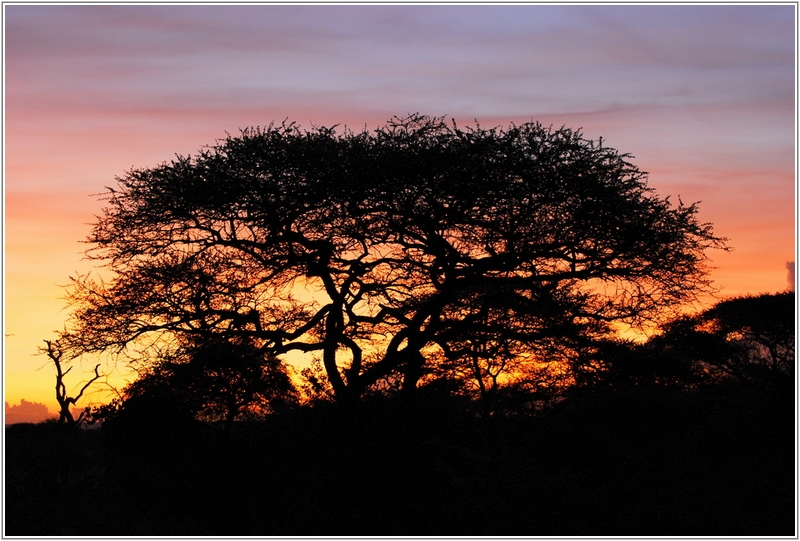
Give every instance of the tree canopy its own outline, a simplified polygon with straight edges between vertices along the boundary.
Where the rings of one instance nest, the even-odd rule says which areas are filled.
[[[410,393],[442,363],[485,368],[492,378],[505,363],[543,362],[611,333],[612,322],[638,324],[655,320],[708,289],[706,249],[726,247],[709,225],[698,220],[698,207],[658,196],[647,184],[647,175],[630,162],[631,157],[570,129],[530,123],[503,128],[461,127],[442,118],[415,115],[394,119],[373,132],[321,127],[306,130],[288,122],[244,130],[190,156],[179,156],[167,164],[128,171],[106,194],[107,206],[94,225],[87,254],[102,263],[111,278],[75,277],[69,297],[74,311],[62,339],[74,353],[172,347],[183,339],[216,336],[245,341],[271,358],[299,350],[319,357],[336,399],[347,403],[389,380]]]
[[[653,346],[669,357],[694,365],[694,370],[713,382],[729,379],[768,394],[773,394],[777,391],[793,392],[795,367],[795,295],[792,290],[778,293],[738,297],[722,301],[702,312],[678,318],[664,326],[664,333],[653,340]]]

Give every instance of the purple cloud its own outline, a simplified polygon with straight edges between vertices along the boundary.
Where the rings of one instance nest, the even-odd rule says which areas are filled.
[[[358,103],[393,114],[415,111],[470,116],[510,116],[602,110],[615,107],[668,106],[748,99],[793,101],[794,32],[792,6],[200,6],[10,6],[6,8],[7,98],[13,106],[18,99],[34,100],[40,113],[68,108],[76,114],[102,114],[110,109],[132,113],[154,109],[208,111],[237,107],[296,109],[302,104]]]

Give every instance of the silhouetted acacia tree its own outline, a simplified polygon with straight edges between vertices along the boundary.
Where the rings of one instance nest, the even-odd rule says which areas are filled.
[[[503,336],[503,331],[499,329],[490,335],[486,333],[465,334],[451,340],[442,355],[433,358],[420,383],[432,390],[440,389],[452,394],[457,394],[474,400],[481,414],[486,417],[498,413],[505,414],[526,412],[530,413],[541,408],[559,397],[567,386],[574,383],[570,356],[575,354],[566,337],[542,339],[526,344],[516,343]]]
[[[107,207],[93,228],[88,255],[102,262],[112,276],[107,282],[77,276],[70,296],[74,310],[68,340],[81,351],[122,350],[134,344],[152,343],[158,335],[202,335],[210,332],[259,340],[276,356],[294,351],[318,354],[337,400],[349,403],[386,378],[401,378],[404,393],[413,391],[435,358],[467,358],[491,350],[494,362],[535,350],[538,343],[557,339],[568,348],[609,332],[609,322],[623,321],[636,324],[662,317],[664,309],[689,300],[707,287],[705,249],[725,247],[709,225],[697,221],[697,207],[659,198],[646,184],[646,174],[628,161],[630,157],[567,128],[551,129],[534,122],[502,129],[460,128],[439,118],[414,115],[362,134],[322,127],[304,131],[292,123],[245,130],[194,156],[126,173],[107,193]]]
[[[664,333],[652,341],[654,346],[670,357],[692,363],[695,371],[707,381],[715,382],[726,379],[733,379],[749,387],[771,392],[777,388],[788,389],[792,387],[794,378],[795,332],[795,292],[781,293],[739,297],[723,301],[701,313],[676,319],[664,326]]]
[[[46,347],[41,349],[53,363],[56,369],[56,383],[55,388],[57,401],[59,405],[59,415],[58,424],[62,424],[66,423],[69,427],[77,427],[84,421],[87,411],[83,409],[76,420],[73,415],[70,408],[76,405],[77,401],[81,398],[86,390],[97,380],[101,377],[98,371],[100,364],[96,365],[94,369],[94,377],[92,378],[83,385],[76,396],[69,396],[64,381],[64,377],[72,370],[71,366],[64,371],[63,362],[64,351],[61,345],[56,341],[45,340]]]

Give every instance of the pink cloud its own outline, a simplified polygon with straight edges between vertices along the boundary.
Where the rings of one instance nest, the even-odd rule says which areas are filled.
[[[22,398],[20,404],[11,406],[8,402],[5,402],[5,425],[19,423],[38,423],[54,416],[43,403],[29,402]]]

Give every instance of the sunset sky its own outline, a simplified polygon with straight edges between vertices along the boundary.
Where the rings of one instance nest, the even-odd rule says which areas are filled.
[[[289,119],[304,126],[342,124],[356,130],[376,128],[391,117],[415,113],[453,117],[463,126],[477,120],[486,127],[531,121],[583,129],[585,136],[631,154],[659,194],[688,202],[701,201],[700,214],[735,250],[713,254],[713,279],[722,297],[786,290],[788,283],[787,262],[795,260],[795,5],[622,6],[588,5],[433,6],[124,5],[4,5],[4,220],[4,384],[6,403],[39,402],[56,411],[53,370],[36,351],[67,319],[62,288],[70,275],[94,268],[80,256],[92,222],[104,205],[96,195],[128,169],[157,165],[179,154],[190,154],[241,128]],[[76,387],[92,372],[89,360],[66,378]]]

